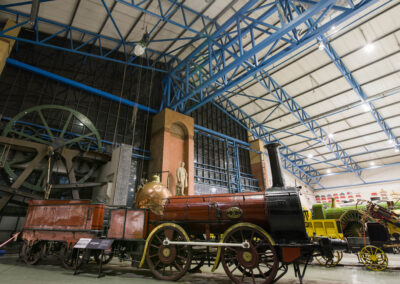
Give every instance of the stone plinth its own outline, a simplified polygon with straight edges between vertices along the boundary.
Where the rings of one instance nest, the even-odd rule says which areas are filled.
[[[163,111],[153,117],[152,126],[152,135],[150,147],[152,159],[149,164],[149,176],[153,173],[161,173],[161,182],[170,189],[171,193],[175,196],[176,184],[176,171],[182,161],[185,162],[185,167],[188,174],[188,188],[185,189],[185,195],[194,195],[194,120],[193,118],[165,108]]]

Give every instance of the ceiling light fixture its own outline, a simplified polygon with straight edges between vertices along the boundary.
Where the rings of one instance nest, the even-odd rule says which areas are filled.
[[[320,42],[318,49],[322,51],[323,49],[324,51],[325,45],[322,43],[324,42]]]
[[[388,142],[389,144],[393,144],[394,142],[394,140],[393,139],[389,139]]]
[[[364,47],[364,51],[367,53],[369,53],[373,51],[375,47],[372,43],[367,43]]]
[[[364,103],[363,105],[362,103],[362,107],[365,112],[372,110],[371,109],[368,103]]]
[[[333,133],[329,133],[328,136],[329,138],[333,138],[334,136],[334,134]]]
[[[308,158],[312,159],[313,157],[313,155],[312,154],[308,154]]]
[[[395,151],[396,153],[399,152],[399,148],[395,148]]]
[[[372,160],[370,163],[371,166],[374,166],[375,164],[374,160],[373,162]]]
[[[333,31],[337,28],[335,27],[337,26],[333,25],[332,24],[331,31]]]
[[[147,43],[148,45],[149,37],[150,37],[148,33],[146,32],[143,36],[141,40],[137,43],[134,49],[134,53],[136,56],[140,56],[144,54],[146,49]]]
[[[326,173],[327,172],[329,175],[331,173],[331,169],[327,169]]]

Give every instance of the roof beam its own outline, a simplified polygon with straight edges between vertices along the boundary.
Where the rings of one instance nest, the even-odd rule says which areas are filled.
[[[4,34],[4,31],[0,31],[0,37],[10,38],[17,41],[31,44],[65,51],[90,57],[92,57],[136,67],[167,73],[168,66],[166,65],[165,70],[157,67],[142,65],[112,57],[113,54],[119,52],[123,44],[122,40],[92,32],[43,18],[37,17],[36,23],[33,28],[36,35],[35,39],[31,39],[19,37],[14,37]],[[157,56],[161,54],[160,61],[158,62],[152,62],[152,65],[166,63],[168,62],[170,57],[174,58],[173,56],[162,54],[158,51],[147,48],[146,51],[146,55],[151,57],[154,53]],[[40,38],[40,25],[51,25],[53,29],[57,31],[45,38]],[[0,7],[0,11],[15,15],[18,19],[25,18],[29,19],[30,15],[19,11]],[[66,33],[69,40],[65,39],[65,45],[62,46],[52,43],[51,39]],[[96,41],[99,43],[97,52],[96,53],[86,47],[93,45]],[[78,43],[71,36],[78,34],[82,42]],[[127,43],[125,45],[133,50],[135,43]],[[109,49],[103,47],[106,42],[113,46]],[[22,20],[20,24],[24,23]]]
[[[325,51],[330,58],[334,63],[343,76],[350,85],[354,91],[360,98],[363,103],[368,107],[369,111],[382,130],[388,138],[388,140],[393,142],[396,146],[400,151],[400,147],[398,144],[398,140],[388,124],[385,121],[383,117],[371,101],[368,100],[368,97],[360,85],[349,70],[340,57],[329,42],[323,35],[319,40],[323,43]]]
[[[310,71],[289,81],[282,85],[284,88],[289,85],[299,80],[311,75],[315,72],[328,66],[334,62],[330,61],[329,62],[317,67]],[[398,54],[400,51],[396,51],[385,55],[375,60],[364,65],[360,66],[350,71],[353,73],[357,72],[363,69],[372,64],[375,64]],[[294,98],[304,95],[311,91],[315,91],[315,90],[343,77],[340,75],[313,87],[295,95]],[[266,92],[266,93],[243,104],[239,107],[245,107],[250,104],[256,101],[256,100],[265,98],[270,93]],[[400,30],[400,28],[386,34],[383,36],[375,40],[374,43],[382,39],[392,35]],[[248,85],[244,88],[240,87],[239,88],[242,92],[248,89],[258,83],[255,79],[254,82]],[[342,56],[342,58],[349,56],[361,50],[361,48],[358,48]],[[252,114],[253,115],[257,115],[261,113],[270,109],[274,108],[275,106],[270,107],[259,111]],[[272,77],[276,72],[270,72],[268,71]],[[370,83],[368,82],[364,82],[361,86]],[[351,89],[345,91],[337,94],[338,95],[348,91]]]
[[[277,100],[301,122],[312,134],[340,160],[341,160],[347,169],[355,173],[359,176],[361,175],[360,168],[356,161],[353,160],[351,156],[347,154],[345,150],[314,120],[311,117],[277,82],[276,82],[265,70],[261,75],[262,79],[261,80],[257,79],[262,86]]]
[[[258,123],[232,102],[224,96],[220,96],[212,103],[215,105],[240,125],[249,131],[253,136],[262,140],[266,144],[273,142],[279,142],[281,145],[280,151],[283,159],[283,167],[306,184],[312,188],[316,184],[321,186],[318,179],[314,177],[320,175],[317,171],[308,165],[305,161],[305,157],[296,153],[289,148],[282,142],[274,136],[262,125]]]
[[[140,1],[130,0],[115,0],[118,2],[125,5],[136,9],[142,12],[157,18],[158,19],[183,29],[191,32],[197,35],[201,38],[206,38],[216,29],[215,22],[210,18],[186,6],[181,2],[176,0],[158,1],[158,7],[153,11],[151,11],[145,7],[148,3],[153,1],[151,0],[144,0]],[[197,31],[197,30],[191,27],[187,20],[194,16],[197,16],[201,18],[201,22],[204,28],[204,32]],[[182,21],[175,20],[169,17],[179,11],[182,15]]]
[[[176,96],[172,95],[169,105],[172,109],[179,109],[185,113],[189,113],[245,80],[263,70],[268,66],[318,37],[330,29],[333,24],[337,25],[377,2],[376,0],[362,1],[353,8],[348,8],[342,12],[338,11],[332,19],[326,21],[317,28],[298,34],[299,29],[308,21],[312,19],[316,24],[320,24],[324,16],[338,1],[330,0],[318,2],[310,5],[304,12],[287,22],[283,20],[272,31],[266,31],[264,40],[253,44],[253,48],[247,50],[243,48],[242,36],[249,34],[253,40],[255,31],[266,30],[262,23],[267,23],[269,18],[276,17],[278,8],[275,2],[265,6],[263,14],[256,19],[252,19],[248,13],[258,2],[254,0],[248,2],[216,32],[212,35],[178,65],[170,74],[181,85],[180,89],[185,92]],[[271,51],[280,42],[290,43],[287,47],[272,54]],[[233,53],[231,49],[238,49],[240,53],[235,55],[231,62],[226,62],[225,58]],[[194,97],[199,101],[187,109],[186,102]],[[250,67],[243,75],[235,76],[246,67]],[[234,26],[234,31],[227,33],[224,32]]]

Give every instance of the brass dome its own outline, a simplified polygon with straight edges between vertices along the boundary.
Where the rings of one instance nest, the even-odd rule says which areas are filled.
[[[172,195],[170,191],[161,183],[159,176],[153,176],[153,180],[143,185],[143,187],[139,188],[136,197],[136,208],[140,208],[143,209],[148,208],[154,213],[158,215],[163,215],[163,210],[166,199]]]

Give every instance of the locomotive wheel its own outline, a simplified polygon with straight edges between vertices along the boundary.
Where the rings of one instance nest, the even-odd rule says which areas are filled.
[[[66,245],[63,249],[62,254],[62,259],[63,265],[66,269],[73,270],[80,267],[84,261],[86,258],[88,262],[87,252],[86,254],[85,251],[80,251],[82,250],[75,249],[71,246],[67,248]],[[79,252],[79,258],[77,255]]]
[[[365,246],[360,252],[360,258],[362,262],[369,270],[376,271],[382,271],[386,269],[388,264],[388,260],[387,256],[385,252],[379,248],[374,246]]]
[[[362,215],[356,210],[349,210],[347,211],[341,215],[340,219],[339,219],[343,234],[346,237],[362,237]]]
[[[226,235],[224,242],[231,243],[242,243],[246,241],[250,244],[250,248],[224,247],[221,251],[221,261],[226,273],[234,283],[272,283],[277,273],[279,264],[277,254],[270,240],[258,229],[247,226],[242,226],[233,230]]]
[[[21,250],[21,255],[25,263],[29,265],[33,265],[37,263],[40,260],[42,252],[44,246],[42,243],[38,243],[31,245],[30,245],[26,242],[24,242],[24,243]]]
[[[343,257],[343,252],[341,251],[334,251],[333,254],[333,259],[329,259],[324,256],[316,256],[315,258],[320,265],[327,267],[334,267],[340,262]]]
[[[164,246],[163,241],[167,238],[171,241],[184,241],[188,242],[189,240],[179,228],[167,225],[159,228],[151,237],[146,255],[146,259],[150,269],[155,277],[162,280],[170,280],[174,281],[179,279],[186,273],[190,266],[192,254],[190,248],[186,245],[172,245]]]

